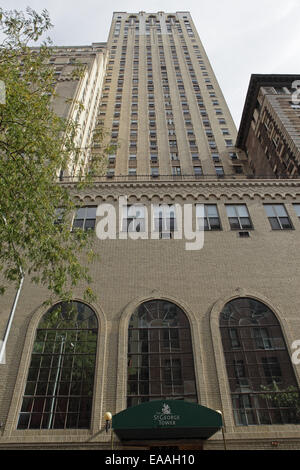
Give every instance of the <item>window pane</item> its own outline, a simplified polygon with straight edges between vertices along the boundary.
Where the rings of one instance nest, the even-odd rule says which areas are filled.
[[[280,222],[282,226],[283,229],[288,229],[292,228],[292,226],[288,217],[280,217]]]
[[[231,217],[230,219],[229,217],[229,221],[231,229],[240,229],[241,227],[239,221],[239,220],[240,219],[236,218]]]
[[[210,218],[209,220],[210,226],[212,230],[220,229],[220,223],[219,218]]]
[[[209,230],[208,218],[207,220],[207,218],[197,218],[197,226],[198,230],[202,230],[201,231],[205,230]]]
[[[250,220],[248,217],[241,217],[240,220],[241,227],[244,229],[247,229],[252,227]]]
[[[204,206],[203,204],[197,204],[196,207],[196,214],[197,218],[201,218],[205,217],[205,213]]]
[[[97,208],[95,207],[87,207],[87,209],[86,218],[91,219],[89,218],[94,218],[95,220],[96,216],[96,212]]]
[[[284,206],[281,204],[277,204],[273,206],[275,210],[278,217],[287,217],[287,213]]]
[[[84,223],[84,219],[74,219],[73,224],[73,228],[83,228]]]
[[[237,212],[239,217],[249,217],[248,211],[246,205],[237,205],[236,208],[237,208]]]
[[[85,222],[85,230],[94,229],[95,225],[95,219],[87,219]]]
[[[135,224],[135,231],[138,232],[145,232],[145,221],[142,219],[136,219]]]
[[[280,230],[281,228],[281,227],[277,218],[278,217],[269,217],[269,219],[271,226],[273,230]]]
[[[144,216],[144,207],[142,206],[137,205],[133,205],[131,206],[127,206],[127,212],[128,216],[132,217],[143,218]]]
[[[268,217],[275,217],[276,215],[272,205],[267,205],[269,204],[265,205],[264,206],[265,210]]]
[[[237,213],[236,214],[235,206],[230,205],[226,205],[226,209],[228,217],[236,217]]]
[[[208,205],[206,206],[207,216],[210,217],[216,217],[217,219],[218,215],[217,206],[213,205]]]
[[[85,217],[86,213],[86,208],[84,207],[82,208],[80,208],[77,210],[75,218],[78,219],[83,219]]]

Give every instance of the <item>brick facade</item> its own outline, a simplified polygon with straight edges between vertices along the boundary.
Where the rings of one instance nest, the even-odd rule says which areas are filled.
[[[204,183],[145,184],[129,183],[112,193],[110,184],[97,185],[87,194],[82,194],[82,202],[92,204],[110,201],[116,204],[118,195],[126,192],[130,202],[143,202],[146,206],[156,201],[184,203],[217,203],[223,230],[205,232],[204,247],[198,251],[185,251],[185,240],[98,240],[95,236],[95,249],[100,253],[100,261],[90,266],[98,301],[91,305],[99,321],[99,334],[91,430],[20,430],[16,429],[36,328],[47,307],[41,305],[48,295],[43,289],[31,286],[26,280],[21,295],[7,349],[7,364],[2,366],[1,396],[2,448],[111,448],[110,435],[105,433],[103,416],[106,411],[119,412],[126,407],[127,373],[127,335],[129,319],[139,304],[149,299],[164,299],[173,302],[183,309],[189,319],[193,346],[198,400],[202,405],[223,411],[227,447],[234,449],[272,449],[277,441],[280,449],[300,448],[300,433],[297,425],[235,426],[219,328],[219,315],[224,305],[233,298],[250,297],[259,300],[269,306],[279,320],[288,349],[292,355],[291,343],[300,337],[298,286],[297,272],[300,261],[297,248],[299,240],[300,222],[293,209],[293,203],[300,202],[300,187],[297,181],[258,181],[260,182],[212,181]],[[249,238],[239,238],[237,232],[230,229],[224,206],[228,203],[246,203],[254,226]],[[274,201],[284,203],[295,230],[272,231],[262,204]],[[5,327],[13,296],[13,290],[3,300],[3,313],[1,317],[1,331]],[[223,446],[222,436],[219,432],[204,443],[204,449],[217,449]],[[298,381],[300,366],[293,366]]]

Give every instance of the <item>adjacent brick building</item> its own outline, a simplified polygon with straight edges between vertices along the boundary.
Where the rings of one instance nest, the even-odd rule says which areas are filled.
[[[251,78],[245,104],[237,140],[237,146],[245,151],[248,157],[249,163],[254,175],[258,177],[264,176],[285,177],[299,177],[300,159],[300,106],[299,93],[300,75],[259,75],[253,74]]]

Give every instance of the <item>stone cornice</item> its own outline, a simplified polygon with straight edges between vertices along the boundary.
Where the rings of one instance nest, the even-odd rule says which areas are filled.
[[[156,198],[160,201],[171,200],[186,200],[190,199],[195,200],[201,198],[206,200],[235,199],[252,199],[259,198],[263,200],[267,199],[276,200],[290,199],[300,201],[300,179],[294,180],[250,180],[232,180],[222,181],[218,180],[204,181],[197,181],[173,182],[169,181],[153,182],[148,181],[115,183],[94,183],[93,185],[77,191],[75,183],[69,183],[70,189],[76,200],[87,203],[114,200],[112,201],[117,201],[120,196],[126,196],[132,200],[150,200]]]

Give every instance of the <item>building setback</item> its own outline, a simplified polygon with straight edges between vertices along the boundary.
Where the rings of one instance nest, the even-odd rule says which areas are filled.
[[[299,418],[299,367],[293,341],[300,339],[299,296],[300,186],[298,178],[278,178],[272,172],[257,178],[259,162],[245,153],[247,128],[235,147],[237,133],[226,103],[189,13],[137,13],[115,12],[107,43],[91,45],[97,72],[93,77],[89,104],[100,102],[96,112],[86,115],[87,140],[98,126],[106,127],[106,143],[117,145],[108,159],[106,174],[95,178],[93,186],[78,190],[76,182],[76,168],[71,165],[59,184],[68,185],[79,207],[71,227],[95,230],[94,247],[101,260],[89,266],[97,299],[92,305],[84,302],[78,288],[71,306],[56,300],[50,309],[42,304],[49,293],[25,279],[6,351],[6,363],[1,365],[0,402],[1,448],[58,449],[110,449],[113,441],[114,449],[156,449],[164,446],[175,449],[298,449],[300,445]],[[111,238],[100,231],[101,217],[97,207],[103,204],[116,218]],[[15,292],[11,289],[2,300],[0,331],[4,333]],[[84,156],[88,169],[99,149],[96,145]],[[71,60],[78,49],[70,47],[65,58]],[[251,122],[252,110],[242,120]],[[188,231],[186,222],[191,219],[193,223]]]

